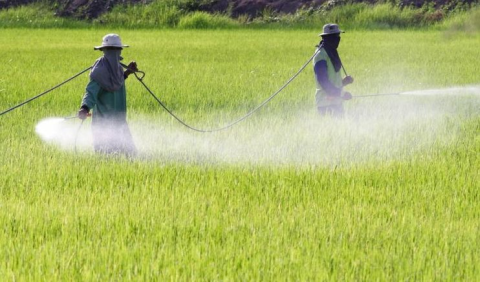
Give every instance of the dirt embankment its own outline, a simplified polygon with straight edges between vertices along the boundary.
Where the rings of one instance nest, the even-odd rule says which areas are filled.
[[[348,2],[345,0],[207,0],[205,1],[188,1],[183,4],[182,9],[189,11],[193,11],[197,10],[211,12],[229,13],[233,17],[237,17],[241,15],[247,15],[253,18],[259,16],[265,11],[288,14],[293,13],[301,8],[316,8],[326,3],[333,6]],[[145,5],[153,1],[151,0],[50,0],[60,16],[74,17],[79,18],[90,19],[95,18],[111,9],[115,5],[131,3],[141,4]],[[453,0],[439,0],[435,1],[427,0],[402,0],[400,4],[406,6],[410,5],[420,7],[427,3],[432,3],[437,8],[444,5],[448,5]],[[0,9],[8,7],[29,4],[39,0],[0,0]],[[358,0],[355,2],[365,2],[370,3],[381,2],[378,0]],[[461,2],[472,3],[478,0],[464,0]]]

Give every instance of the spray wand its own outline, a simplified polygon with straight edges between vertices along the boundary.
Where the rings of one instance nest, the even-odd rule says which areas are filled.
[[[401,93],[401,92],[399,93],[390,93],[376,94],[360,95],[353,96],[353,98],[358,98],[369,97],[386,96],[397,96],[403,93]]]
[[[360,98],[369,97],[386,96],[396,96],[401,94],[403,92],[398,92],[400,93],[391,93],[375,94],[361,95],[353,96],[353,98]],[[348,77],[349,76],[343,64],[341,64],[342,69],[346,77]]]

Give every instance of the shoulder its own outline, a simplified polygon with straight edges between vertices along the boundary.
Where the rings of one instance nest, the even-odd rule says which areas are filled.
[[[100,89],[101,88],[97,81],[94,80],[90,78],[90,79],[89,83],[88,83],[86,88],[91,92],[98,92]]]
[[[323,48],[317,49],[318,51],[318,52],[315,56],[314,61],[315,63],[319,61],[325,60],[325,62],[328,58],[328,55],[325,49]]]
[[[94,63],[93,62],[92,71],[93,69],[94,68],[103,60],[103,57],[98,57],[100,58],[96,59]]]

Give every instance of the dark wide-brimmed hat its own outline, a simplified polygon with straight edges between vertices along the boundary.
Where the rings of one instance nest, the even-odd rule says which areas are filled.
[[[333,34],[337,34],[344,33],[344,31],[340,30],[338,25],[336,24],[330,23],[332,24],[325,24],[323,27],[323,33],[319,34],[319,36],[321,36]]]

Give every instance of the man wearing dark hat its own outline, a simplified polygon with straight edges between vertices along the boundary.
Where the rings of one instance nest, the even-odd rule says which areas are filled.
[[[342,79],[341,70],[343,66],[337,51],[340,41],[340,33],[342,33],[337,24],[326,24],[323,28],[323,33],[321,34],[322,40],[317,48],[318,52],[313,60],[316,83],[316,96],[315,94],[317,108],[320,114],[324,115],[329,114],[336,117],[340,117],[344,115],[343,102],[352,98],[351,93],[343,91],[343,87],[353,82],[353,78],[349,75]]]
[[[94,47],[95,50],[100,50],[104,53],[93,65],[90,75],[90,81],[87,86],[78,115],[79,118],[83,120],[88,116],[91,109],[93,109],[92,120],[92,128],[94,148],[96,152],[109,153],[116,153],[130,155],[135,154],[136,150],[126,119],[126,100],[125,79],[132,73],[137,70],[137,66],[135,62],[131,62],[125,72],[119,62],[123,59],[120,55],[123,48],[129,46],[122,44],[120,37],[116,34],[107,34],[103,39],[102,45]]]

